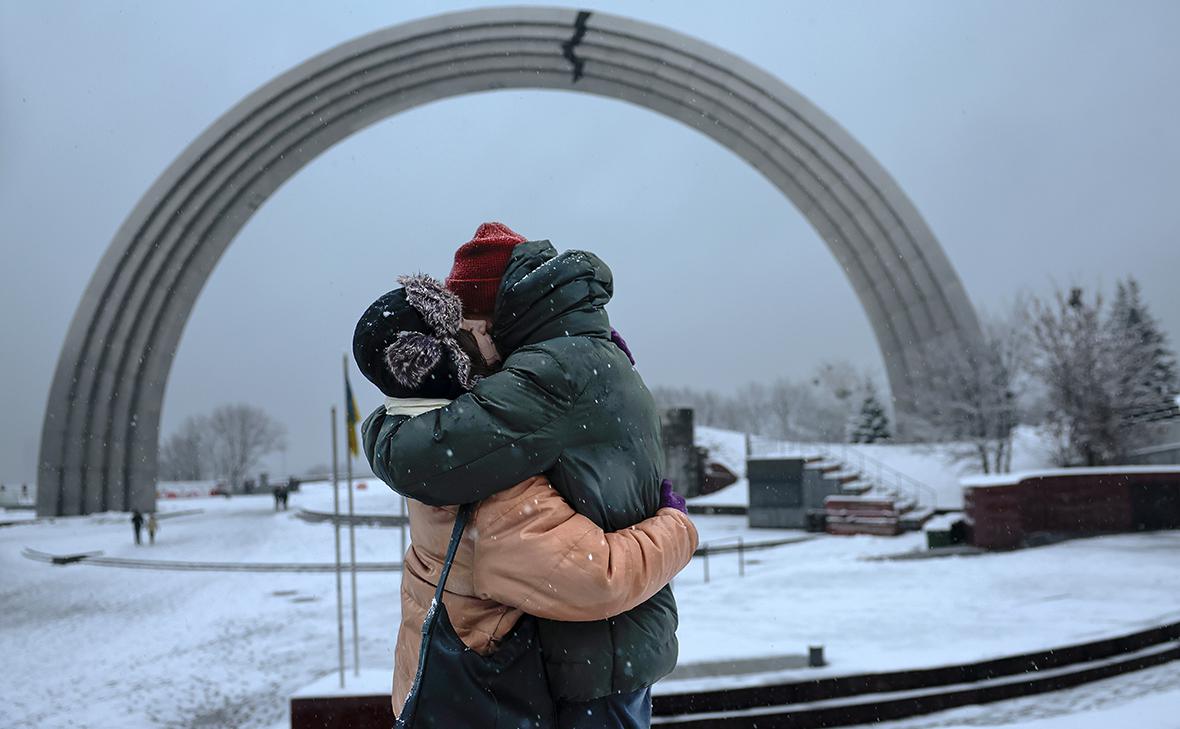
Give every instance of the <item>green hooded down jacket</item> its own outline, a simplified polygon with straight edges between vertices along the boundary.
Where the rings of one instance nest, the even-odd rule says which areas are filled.
[[[581,251],[558,253],[548,241],[530,241],[515,247],[499,289],[493,331],[501,351],[510,353],[502,368],[446,407],[418,417],[387,416],[382,406],[363,423],[363,448],[374,472],[397,492],[430,505],[450,505],[477,501],[543,472],[572,507],[609,532],[625,528],[657,513],[664,459],[658,414],[650,393],[624,353],[612,343],[605,306],[613,292],[611,271],[596,255]],[[635,609],[605,621],[574,623],[540,620],[541,641],[553,694],[557,699],[583,701],[647,687],[674,669],[677,657],[677,611],[669,585]]]

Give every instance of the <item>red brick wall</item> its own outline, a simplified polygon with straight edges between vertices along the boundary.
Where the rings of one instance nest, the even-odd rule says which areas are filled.
[[[965,510],[973,525],[972,544],[987,549],[1010,549],[1024,546],[1030,538],[1039,535],[1066,536],[1133,531],[1145,522],[1143,515],[1135,512],[1136,502],[1143,503],[1143,498],[1133,496],[1135,491],[1154,490],[1174,492],[1180,487],[1180,473],[1092,473],[1034,476],[1012,485],[969,487],[964,492]],[[1180,528],[1172,510],[1163,521],[1152,522],[1157,527]]]
[[[965,511],[972,524],[972,544],[987,549],[1009,549],[1019,547],[1023,541],[1025,533],[1023,510],[1026,495],[1021,485],[966,488],[964,496]]]
[[[1025,529],[1032,532],[1071,533],[1128,532],[1132,527],[1132,517],[1130,495],[1126,479],[1113,475],[1103,475],[1059,476],[1029,479],[1020,485],[1027,491],[1030,517],[1026,522]]]

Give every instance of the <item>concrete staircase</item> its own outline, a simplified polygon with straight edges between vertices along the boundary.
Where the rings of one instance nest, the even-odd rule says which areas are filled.
[[[822,521],[828,534],[850,534],[896,535],[904,531],[919,530],[935,512],[934,493],[928,486],[853,448],[838,446],[834,448],[812,443],[773,443],[778,452],[773,455],[797,455],[803,459],[805,474],[813,488],[827,494],[823,501],[823,509],[811,509],[809,521]],[[751,438],[750,449],[753,453],[759,445]],[[772,455],[763,447],[762,457]]]

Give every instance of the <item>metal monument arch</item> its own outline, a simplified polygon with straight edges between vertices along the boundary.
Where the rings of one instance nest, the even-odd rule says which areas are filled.
[[[294,68],[248,96],[196,139],[149,189],[119,229],[92,278],[71,323],[52,384],[42,435],[38,480],[38,512],[46,516],[153,507],[160,414],[166,381],[181,333],[202,286],[236,233],[277,188],[315,157],[345,137],[394,114],[438,99],[504,88],[558,89],[599,95],[631,102],[682,122],[712,138],[759,170],[805,215],[843,266],[867,313],[882,352],[895,402],[902,412],[912,400],[923,345],[948,339],[967,348],[979,337],[979,324],[957,275],[918,212],[882,167],[839,125],[777,78],[718,48],[670,30],[626,18],[561,8],[503,8],[454,13],[402,24],[347,42]]]

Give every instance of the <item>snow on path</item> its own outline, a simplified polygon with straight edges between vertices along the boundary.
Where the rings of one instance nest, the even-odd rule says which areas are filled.
[[[971,706],[905,720],[872,724],[849,729],[1028,729],[1110,729],[1114,727],[1132,727],[1136,729],[1176,729],[1180,724],[1176,717],[1180,709],[1180,660],[1154,668],[1130,673],[1071,689],[986,705]]]
[[[99,515],[0,530],[0,655],[4,655],[0,691],[4,727],[251,727],[272,725],[286,717],[288,693],[336,666],[335,577],[331,574],[241,574],[99,569],[78,565],[56,567],[23,559],[19,552],[24,545],[54,553],[100,549],[110,556],[170,559],[325,562],[333,559],[332,527],[306,524],[290,512],[275,514],[270,496],[162,501],[160,511],[205,508],[205,514],[162,520],[157,545],[134,547],[127,515]],[[359,574],[362,666],[391,667],[393,632],[399,618],[399,574]],[[397,559],[397,530],[358,529],[358,560]]]

